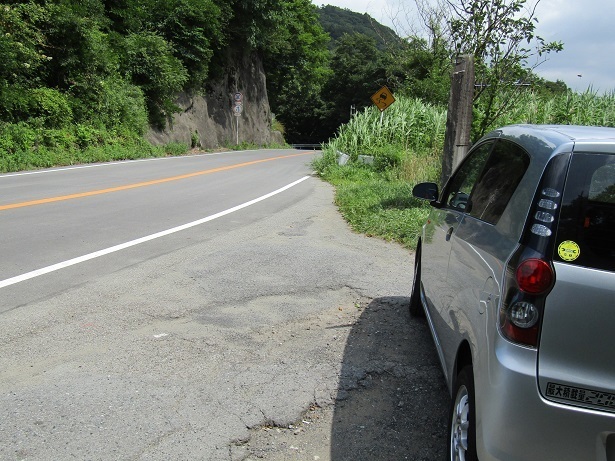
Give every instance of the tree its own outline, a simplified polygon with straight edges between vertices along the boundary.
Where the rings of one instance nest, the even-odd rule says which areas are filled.
[[[404,46],[393,51],[387,65],[388,73],[388,79],[396,81],[396,86],[409,97],[416,97],[431,104],[442,105],[447,104],[450,88],[451,60],[449,50],[444,47],[442,43],[430,46],[427,40],[417,37],[411,37],[404,42]]]
[[[325,96],[331,120],[335,127],[349,120],[351,107],[358,111],[371,104],[370,97],[383,85],[387,83],[387,74],[385,62],[385,54],[377,48],[376,41],[371,37],[359,33],[343,35],[338,41],[332,55],[331,66],[333,73],[324,91]]]
[[[297,142],[320,141],[322,113],[321,91],[329,75],[329,53],[327,49],[329,38],[320,25],[315,7],[310,0],[287,0],[282,2],[276,1],[263,18],[257,36],[258,50],[264,58],[265,70],[267,74],[267,91],[272,110],[284,126],[288,140]]]
[[[0,8],[0,60],[2,64],[0,68],[0,120],[4,122],[17,122],[28,118],[37,103],[29,91],[41,85],[41,77],[45,75],[45,68],[48,58],[45,52],[46,38],[39,28],[39,24],[43,21],[47,13],[46,8],[30,3],[28,4],[4,5]]]
[[[476,68],[476,90],[474,96],[475,117],[473,130],[475,138],[480,136],[497,124],[498,119],[536,79],[534,71],[547,57],[548,53],[561,51],[564,45],[558,41],[548,42],[535,33],[538,22],[535,13],[539,0],[529,0],[535,2],[528,5],[528,0],[405,0],[401,4],[409,24],[414,22],[408,18],[418,17],[421,24],[410,26],[415,30],[410,36],[409,44],[417,40],[426,40],[425,50],[432,54],[434,65],[430,78],[438,74],[438,70],[446,69],[450,80],[450,64],[458,55],[473,54]],[[415,68],[417,56],[421,67],[430,61],[416,52],[417,48],[408,48],[410,54],[406,59],[409,68]],[[424,81],[424,75],[418,75],[418,81]],[[411,81],[415,78],[411,73],[409,77]],[[414,8],[412,16],[408,12]]]
[[[225,28],[232,12],[227,6],[221,7],[212,0],[104,0],[105,13],[110,20],[109,27],[114,47],[121,56],[121,72],[142,89],[146,98],[150,122],[159,126],[165,126],[166,120],[176,109],[172,101],[178,92],[184,90],[197,90],[203,86],[209,76],[211,62],[216,51],[220,50],[225,42]]]
[[[173,47],[173,53],[182,63],[188,74],[187,86],[192,90],[203,85],[209,75],[209,66],[215,51],[220,50],[225,43],[224,30],[228,23],[228,18],[223,14],[223,10],[211,0],[167,0],[159,2],[153,13],[153,26]]]
[[[318,9],[319,20],[324,30],[330,35],[331,39],[328,49],[332,50],[336,47],[336,43],[343,35],[351,33],[357,33],[371,37],[376,41],[376,46],[383,52],[390,42],[398,42],[399,39],[393,30],[379,23],[366,13],[362,14],[345,9],[330,5],[325,5]]]
[[[537,19],[535,13],[539,0],[532,5],[526,6],[527,0],[450,0],[446,0],[451,12],[449,24],[452,41],[458,54],[471,54],[475,56],[477,89],[474,100],[480,105],[483,116],[475,124],[475,136],[480,136],[492,127],[502,113],[513,104],[519,92],[506,91],[513,87],[522,88],[527,85],[533,74],[533,70],[544,61],[547,53],[560,51],[564,48],[561,42],[547,42],[536,34]],[[502,98],[502,93],[508,96]]]
[[[173,55],[171,45],[162,37],[154,33],[144,32],[136,34],[131,34],[126,37],[122,68],[130,78],[132,83],[140,87],[146,97],[150,119],[150,123],[159,127],[164,127],[169,116],[177,110],[173,101],[178,92],[181,91],[188,79],[188,72],[183,66],[180,60]]]

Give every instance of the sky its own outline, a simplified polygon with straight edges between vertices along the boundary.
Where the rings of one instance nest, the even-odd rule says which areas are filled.
[[[582,92],[589,89],[600,94],[615,91],[615,36],[613,32],[615,16],[615,0],[539,0],[536,11],[537,24],[536,33],[548,42],[561,41],[564,45],[563,51],[549,54],[546,62],[540,64],[534,71],[541,77],[551,81],[562,80],[574,91]],[[393,28],[400,35],[409,30],[414,14],[404,12],[414,0],[312,0],[317,6],[332,5],[362,13],[367,13],[379,22]],[[536,0],[528,0],[527,5],[533,5]]]

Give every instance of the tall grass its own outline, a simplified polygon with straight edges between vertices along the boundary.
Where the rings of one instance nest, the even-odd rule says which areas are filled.
[[[417,99],[411,99],[401,97],[382,114],[376,107],[369,107],[352,118],[350,122],[340,128],[336,138],[331,141],[328,147],[347,153],[352,156],[377,154],[381,149],[393,147],[406,151],[423,152],[427,149],[438,147],[443,142],[446,120],[446,111],[442,108],[426,104]]]
[[[506,109],[501,116],[490,129],[494,129],[500,126],[518,123],[580,125],[615,127],[615,90],[605,94],[600,95],[590,89],[582,93],[576,93],[571,91],[555,96],[540,95],[531,90],[521,92],[514,95],[504,94],[500,97],[500,102],[514,96],[514,104]],[[482,116],[479,106],[475,112],[475,117]]]
[[[426,104],[417,99],[400,98],[383,113],[374,107],[368,108],[353,117],[349,123],[341,127],[336,137],[323,147],[323,156],[313,163],[318,173],[336,186],[336,204],[353,229],[364,234],[397,241],[410,248],[414,245],[429,207],[412,197],[412,187],[415,183],[437,179],[440,175],[441,155],[446,123],[446,109]],[[351,166],[337,166],[338,151],[351,157]],[[374,157],[374,165],[364,165],[356,161],[361,154]]]
[[[399,97],[395,103],[382,113],[375,107],[369,107],[353,117],[349,123],[340,127],[337,136],[323,147],[323,157],[314,163],[315,169],[321,174],[326,174],[326,170],[335,175],[340,173],[335,171],[338,153],[344,153],[350,156],[351,161],[356,161],[359,155],[374,156],[374,168],[383,174],[384,179],[399,179],[411,182],[419,182],[437,178],[440,170],[440,161],[446,123],[446,109],[423,103],[418,99]]]

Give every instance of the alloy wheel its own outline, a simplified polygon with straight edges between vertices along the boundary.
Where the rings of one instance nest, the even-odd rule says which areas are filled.
[[[469,415],[470,411],[470,405],[467,387],[462,385],[458,390],[455,402],[453,409],[451,431],[450,435],[451,439],[450,448],[451,451],[450,456],[451,461],[466,461],[466,454],[468,450],[468,433],[470,425]]]

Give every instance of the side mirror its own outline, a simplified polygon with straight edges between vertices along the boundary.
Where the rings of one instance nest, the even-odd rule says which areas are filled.
[[[427,200],[431,202],[434,202],[438,200],[439,194],[438,185],[435,183],[426,182],[424,183],[420,183],[415,186],[414,187],[412,192],[414,197]]]

